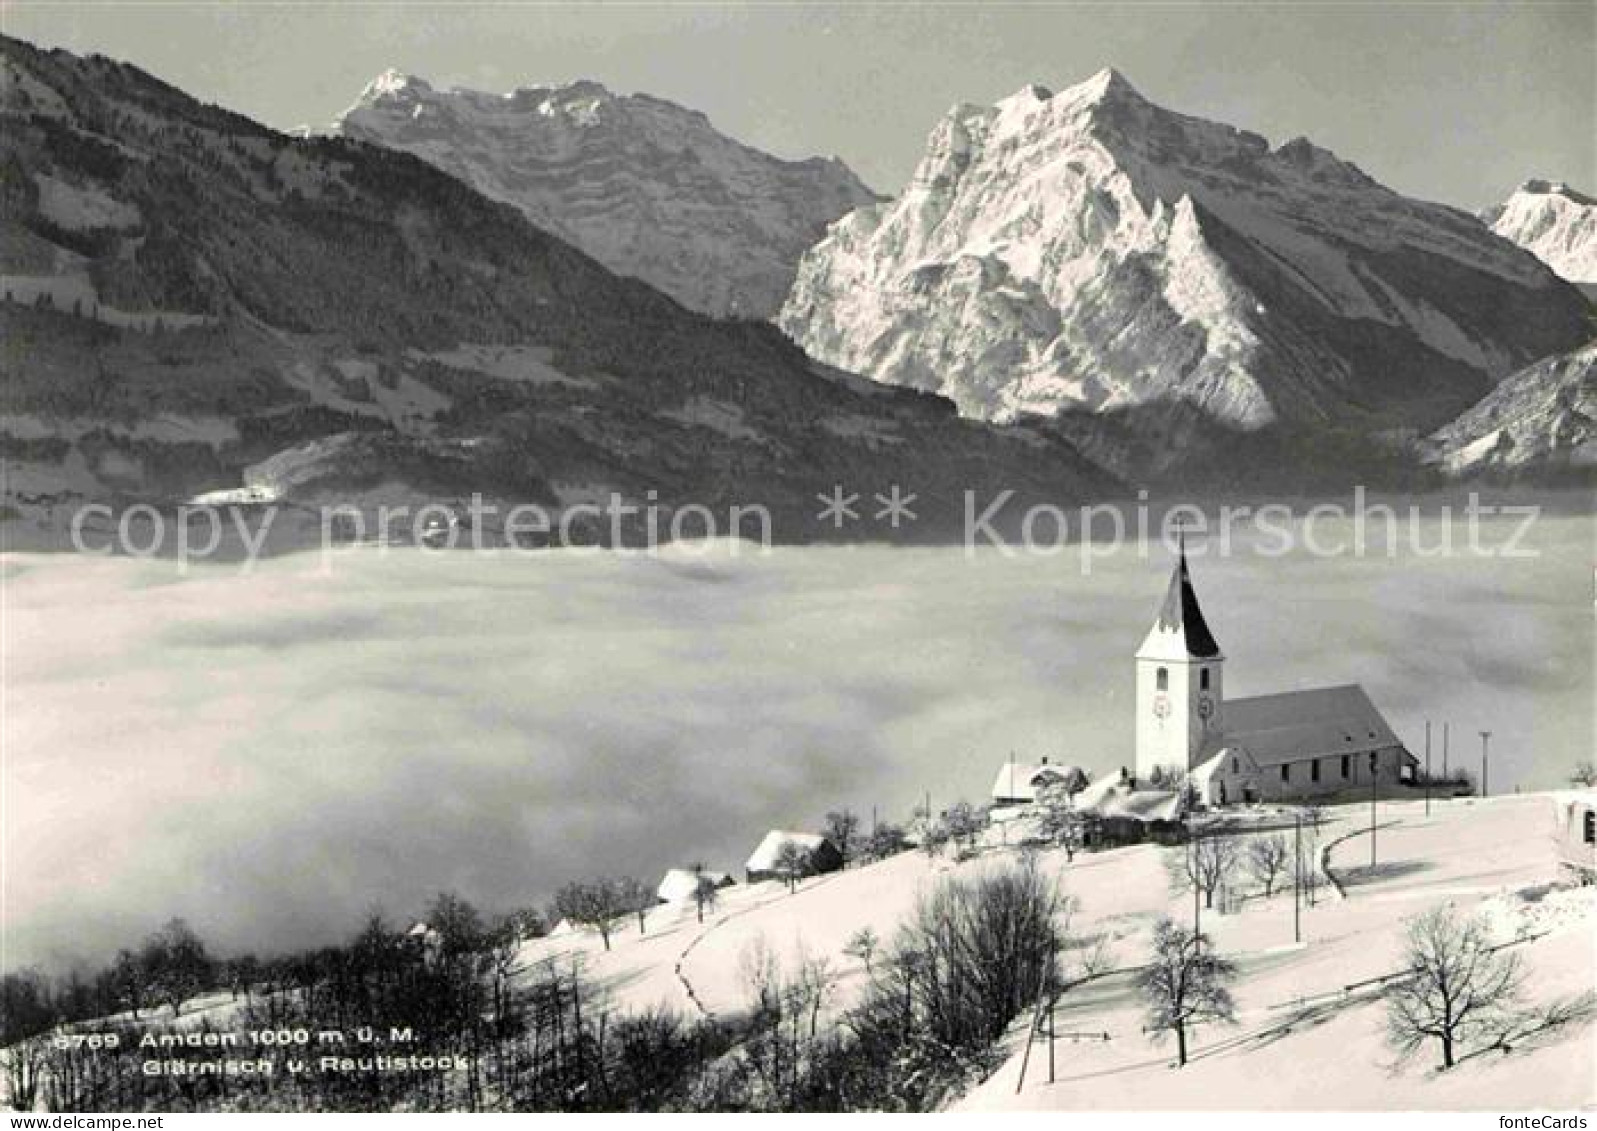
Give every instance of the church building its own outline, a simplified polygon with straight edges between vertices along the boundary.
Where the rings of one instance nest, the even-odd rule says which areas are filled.
[[[1224,697],[1224,656],[1199,607],[1183,547],[1157,618],[1136,655],[1136,769],[1139,782],[1147,782],[1158,772],[1189,776],[1207,804],[1304,799],[1370,790],[1372,773],[1379,791],[1414,781],[1419,762],[1404,747],[1362,687],[1353,684],[1234,699]]]

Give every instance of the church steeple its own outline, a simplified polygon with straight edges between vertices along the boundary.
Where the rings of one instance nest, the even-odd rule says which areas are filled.
[[[1184,540],[1178,535],[1177,559],[1157,617],[1137,653],[1137,762],[1139,777],[1148,778],[1158,769],[1183,773],[1216,749],[1223,738],[1223,656],[1199,605],[1184,550]]]
[[[1221,657],[1221,650],[1205,620],[1194,589],[1184,551],[1184,537],[1178,534],[1178,560],[1172,574],[1165,598],[1154,625],[1139,654],[1153,652],[1164,658],[1212,659]]]

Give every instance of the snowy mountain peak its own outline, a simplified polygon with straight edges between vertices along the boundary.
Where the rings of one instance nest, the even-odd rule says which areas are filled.
[[[1561,182],[1533,179],[1525,182],[1504,202],[1483,212],[1480,217],[1494,232],[1532,252],[1565,279],[1590,287],[1597,286],[1597,200]]]
[[[389,68],[375,78],[362,90],[359,101],[363,104],[372,102],[385,98],[403,97],[407,95],[417,96],[431,92],[432,88],[425,80],[408,74],[396,68]]]
[[[1119,99],[1145,101],[1140,93],[1121,72],[1111,66],[1106,66],[1085,81],[1061,93],[1069,100],[1103,102]]]
[[[906,192],[894,202],[868,206],[839,221],[805,257],[778,323],[817,359],[883,380],[947,394],[968,415],[1001,420],[1064,409],[1117,410],[1169,398],[1192,402],[1222,421],[1250,428],[1279,420],[1320,424],[1347,417],[1433,426],[1479,397],[1492,381],[1544,354],[1569,348],[1581,333],[1584,303],[1531,257],[1489,236],[1465,213],[1400,197],[1332,153],[1301,137],[1274,148],[1259,134],[1167,110],[1144,99],[1118,72],[1107,69],[1055,94],[1031,85],[991,106],[957,105],[936,124]]]
[[[780,307],[802,252],[823,234],[828,223],[876,197],[839,161],[814,158],[787,162],[720,134],[702,113],[645,94],[617,94],[595,80],[520,88],[504,95],[457,88],[442,92],[411,76],[385,75],[334,126],[335,132],[413,153],[496,199],[516,206],[536,224],[564,238],[619,274],[640,278],[693,309],[719,316],[769,317]]]
[[[1563,181],[1550,181],[1532,178],[1524,182],[1517,191],[1521,193],[1537,195],[1554,195],[1563,197],[1581,205],[1589,206],[1597,204],[1597,200],[1574,189]]]
[[[1029,83],[996,104],[996,108],[1001,113],[1009,109],[1018,109],[1024,112],[1052,99],[1054,93],[1040,84]]]

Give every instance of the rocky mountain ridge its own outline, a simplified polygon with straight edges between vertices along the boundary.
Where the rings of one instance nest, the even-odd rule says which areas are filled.
[[[333,132],[415,154],[495,199],[516,206],[536,225],[572,243],[618,274],[639,278],[695,310],[717,316],[770,318],[787,295],[798,259],[834,219],[877,197],[835,157],[786,162],[718,133],[704,114],[646,94],[619,95],[592,81],[523,88],[501,95],[464,89],[438,90],[423,79],[391,70],[378,77],[334,123]]]
[[[1597,292],[1597,200],[1562,183],[1533,179],[1525,182],[1504,202],[1483,212],[1480,217],[1493,231],[1530,251],[1565,279],[1588,287],[1588,293]]]
[[[1119,410],[1174,399],[1194,405],[1221,425],[1432,429],[1466,408],[1509,372],[1582,341],[1588,309],[1583,297],[1534,258],[1459,210],[1402,198],[1350,163],[1300,137],[1275,148],[1256,134],[1162,109],[1142,97],[1120,73],[1107,70],[1059,94],[1032,85],[991,106],[957,105],[933,128],[917,172],[896,200],[856,209],[806,255],[778,323],[815,358],[883,381],[949,395],[967,416],[999,420],[1069,411]]]
[[[617,492],[631,502],[654,495],[662,505],[752,503],[769,508],[778,540],[871,536],[873,529],[818,526],[816,496],[839,483],[867,497],[896,483],[917,494],[923,531],[957,523],[965,488],[1070,500],[1114,490],[1114,482],[1057,437],[1000,430],[958,418],[948,402],[819,367],[767,323],[706,319],[637,281],[619,278],[575,248],[415,157],[345,138],[292,138],[195,99],[129,65],[0,39],[0,330],[6,342],[0,456],[6,463],[6,518],[49,525],[86,500],[150,501],[166,507],[192,496],[253,486],[305,503],[457,500],[472,494],[561,510]]]

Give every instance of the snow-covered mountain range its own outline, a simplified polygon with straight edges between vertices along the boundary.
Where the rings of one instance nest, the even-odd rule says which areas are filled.
[[[1532,468],[1543,470],[1597,467],[1597,342],[1568,353],[1546,358],[1506,378],[1487,397],[1428,438],[1429,457],[1450,474],[1521,472]]]
[[[889,382],[942,392],[969,415],[998,420],[1074,408],[1107,409],[1179,398],[1232,425],[1437,426],[1477,400],[1504,375],[1583,341],[1587,302],[1535,257],[1490,232],[1475,216],[1392,193],[1354,166],[1301,138],[1274,148],[1258,135],[1165,110],[1147,101],[1118,72],[1106,70],[1059,94],[1031,85],[992,106],[957,105],[934,128],[914,177],[895,201],[862,207],[837,223],[805,257],[778,323],[815,358]]]
[[[0,511],[10,543],[54,545],[75,505],[87,499],[390,502],[454,501],[472,496],[545,505],[555,514],[618,495],[676,506],[735,498],[767,506],[781,538],[837,535],[815,522],[816,495],[840,480],[865,493],[914,483],[920,531],[958,529],[963,491],[1016,490],[1029,499],[1093,498],[1117,486],[1063,438],[961,419],[947,400],[843,374],[815,363],[767,321],[707,319],[637,280],[620,278],[576,248],[415,156],[344,137],[289,137],[186,94],[132,66],[0,37],[0,333],[10,348],[0,352]],[[280,530],[288,544],[319,537],[313,524]]]
[[[437,90],[422,79],[391,71],[375,79],[333,126],[334,132],[413,153],[497,200],[514,205],[536,224],[575,245],[618,274],[637,277],[703,314],[770,318],[782,304],[801,254],[821,236],[828,223],[877,197],[838,159],[783,160],[721,135],[703,114],[645,94],[617,95],[596,82],[518,89],[505,96],[464,89]]]
[[[1485,211],[1481,217],[1495,232],[1534,253],[1560,275],[1572,282],[1597,287],[1597,201],[1559,182],[1531,180],[1524,183],[1503,203]]]

